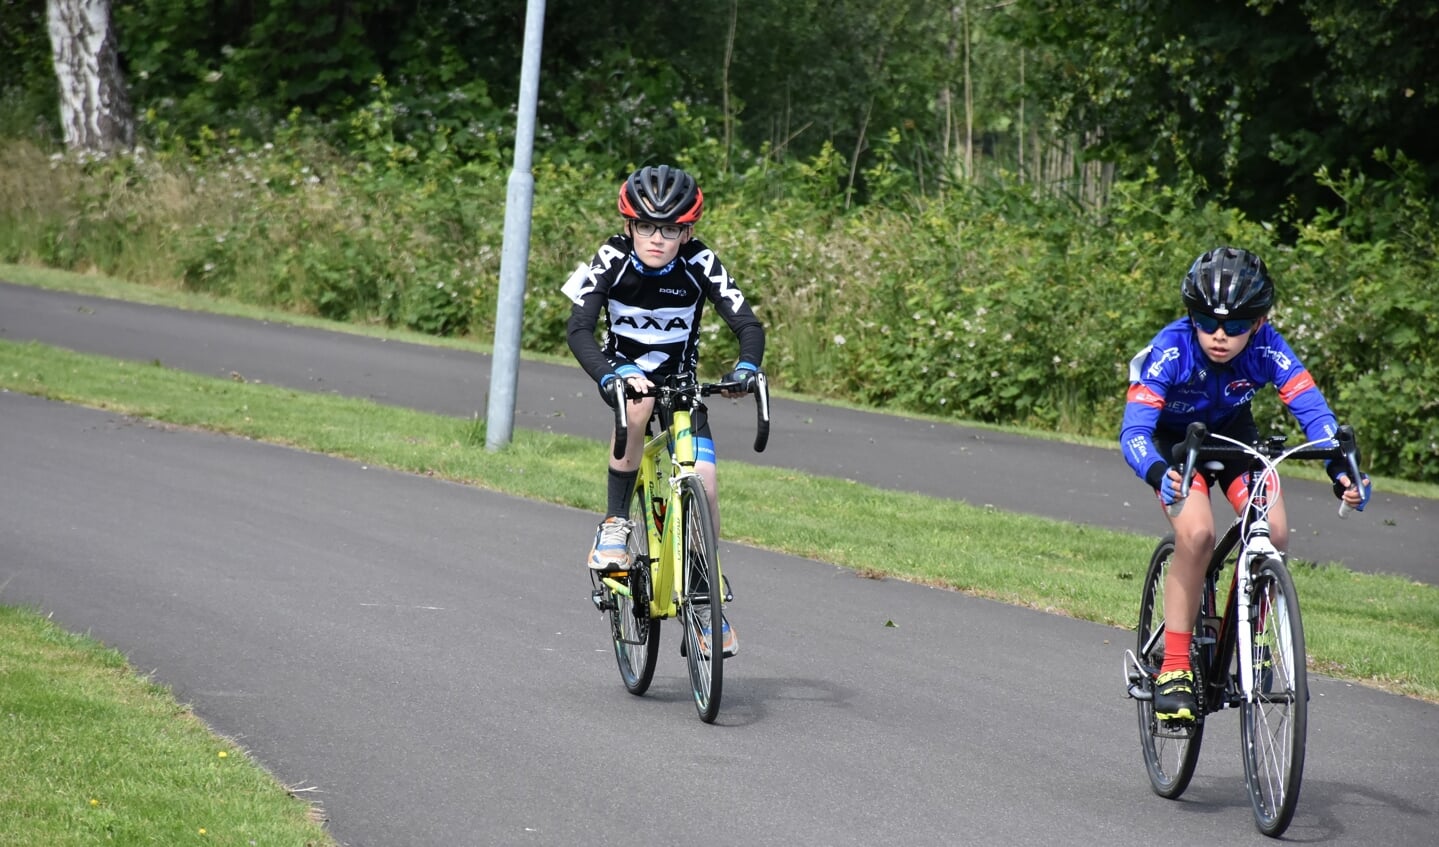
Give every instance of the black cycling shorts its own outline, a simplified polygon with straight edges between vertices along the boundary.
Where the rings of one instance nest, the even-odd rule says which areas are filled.
[[[1210,490],[1214,490],[1217,480],[1220,492],[1228,492],[1233,482],[1248,472],[1251,460],[1247,457],[1237,456],[1223,460],[1206,460],[1196,472],[1204,477]],[[1247,444],[1255,444],[1260,436],[1250,408],[1245,407],[1226,424],[1214,432]],[[1181,466],[1184,460],[1182,446],[1186,433],[1160,427],[1155,431],[1153,439],[1160,456],[1170,456],[1170,465]]]

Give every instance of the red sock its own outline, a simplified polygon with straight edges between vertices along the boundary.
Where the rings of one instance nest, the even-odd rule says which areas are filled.
[[[1163,664],[1160,670],[1161,674],[1177,670],[1191,670],[1190,651],[1192,639],[1192,631],[1181,631],[1166,627],[1165,632],[1165,656]]]

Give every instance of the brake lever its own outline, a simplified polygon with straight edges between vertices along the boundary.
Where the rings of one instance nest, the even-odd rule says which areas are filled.
[[[1208,436],[1207,427],[1202,422],[1192,422],[1188,426],[1184,443],[1185,453],[1180,490],[1180,498],[1165,508],[1172,519],[1178,516],[1188,498],[1196,468],[1200,446]]]
[[[758,453],[763,452],[767,445],[770,427],[770,418],[769,395],[766,374],[762,371],[756,371],[753,382],[753,391],[756,402],[757,425],[754,451]]]
[[[622,377],[617,377],[612,381],[610,390],[614,397],[615,427],[614,434],[613,457],[617,460],[622,459],[625,454],[628,438],[626,391],[627,381]]]
[[[1351,426],[1343,424],[1336,433],[1335,438],[1344,454],[1344,458],[1352,485],[1358,486],[1363,485],[1363,478],[1360,468],[1360,459],[1356,436]],[[1353,509],[1341,499],[1338,509],[1338,517],[1347,518],[1348,513]]]

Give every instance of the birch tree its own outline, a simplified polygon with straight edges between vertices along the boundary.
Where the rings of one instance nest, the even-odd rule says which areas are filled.
[[[47,0],[47,18],[55,72],[59,88],[60,114],[65,145],[70,149],[92,152],[113,152],[131,148],[134,140],[134,121],[119,63],[116,36],[112,22],[110,0]]]

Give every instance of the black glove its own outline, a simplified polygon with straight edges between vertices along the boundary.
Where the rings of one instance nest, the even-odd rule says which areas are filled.
[[[755,376],[758,371],[753,365],[742,362],[722,378],[721,382],[727,384],[739,384],[746,393],[754,390]]]

